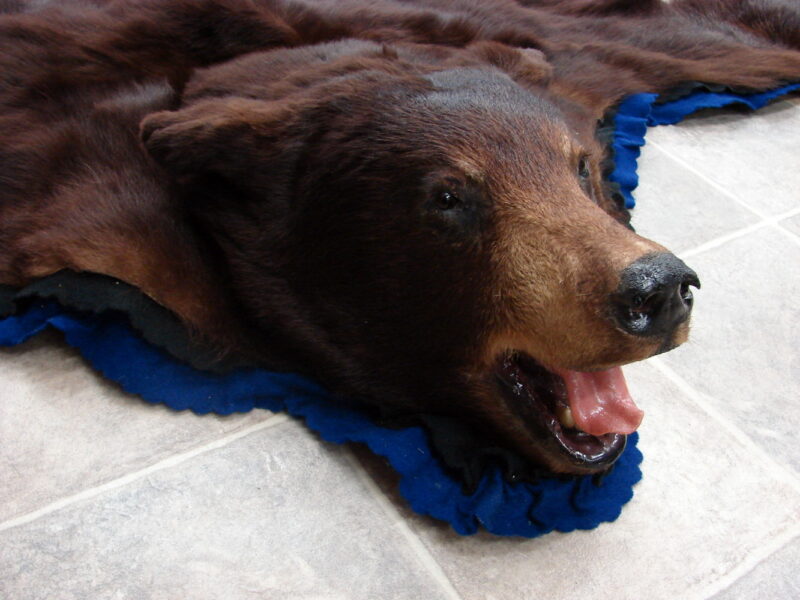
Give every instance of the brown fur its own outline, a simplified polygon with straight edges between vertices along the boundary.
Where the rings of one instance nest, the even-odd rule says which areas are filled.
[[[332,387],[393,412],[424,410],[485,422],[526,455],[560,471],[570,468],[547,455],[491,389],[488,367],[506,349],[524,350],[546,365],[589,370],[630,362],[686,340],[686,323],[668,341],[634,337],[613,326],[607,315],[608,296],[618,285],[620,271],[639,257],[665,249],[627,229],[628,213],[613,202],[601,178],[602,149],[594,137],[595,121],[627,93],[666,90],[684,81],[699,81],[760,89],[800,77],[800,11],[791,3],[725,0],[680,2],[453,0],[428,2],[175,0],[167,2],[0,3],[0,85],[0,282],[17,286],[64,268],[109,274],[130,282],[178,315],[200,338],[224,351],[244,352],[265,365],[310,373]],[[470,206],[456,218],[432,205],[444,189],[457,190]],[[574,174],[581,157],[588,157],[591,176],[582,183]]]

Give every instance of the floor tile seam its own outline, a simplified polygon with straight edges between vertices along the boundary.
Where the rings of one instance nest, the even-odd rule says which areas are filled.
[[[746,577],[772,556],[800,538],[800,523],[794,523],[775,537],[771,538],[762,546],[745,557],[743,561],[717,580],[698,589],[688,596],[687,600],[710,600],[718,594],[730,588],[738,582]]]
[[[263,421],[218,438],[210,442],[183,452],[179,452],[141,469],[126,474],[122,476],[59,499],[34,510],[0,522],[0,532],[19,526],[24,525],[73,505],[82,501],[96,497],[134,482],[154,473],[179,465],[203,454],[226,446],[244,437],[279,425],[290,420],[290,416],[283,414],[275,414]]]
[[[800,214],[800,207],[787,211],[764,219],[741,228],[714,238],[694,247],[678,253],[681,258],[690,258],[706,251],[720,247],[731,241],[738,239],[761,229],[771,226],[779,226],[782,232],[785,232],[793,236],[793,234],[778,225],[781,221]]]
[[[767,221],[763,220],[752,224],[720,236],[689,249],[675,253],[684,260],[705,252],[722,246],[730,242],[746,236],[752,233],[765,228],[771,224]]]
[[[775,226],[784,236],[791,240],[798,245],[800,245],[800,236],[782,226],[780,222],[776,222]]]
[[[707,184],[756,216],[762,219],[768,219],[769,215],[759,210],[742,200],[734,193],[713,180],[679,156],[671,151],[666,147],[655,141],[648,141],[647,143],[657,149],[676,162],[682,167],[698,177]]]
[[[383,491],[356,457],[351,449],[346,447],[345,455],[354,468],[357,476],[392,524],[405,540],[416,557],[447,597],[451,600],[464,600],[442,567],[418,535],[411,527],[395,506],[393,502]]]
[[[750,450],[754,459],[771,474],[773,478],[792,488],[798,495],[800,501],[800,478],[789,469],[776,461],[744,431],[720,413],[703,398],[704,394],[696,389],[675,371],[665,363],[663,357],[652,357],[647,362],[658,370],[682,391],[693,402],[702,410],[728,431],[731,435]]]

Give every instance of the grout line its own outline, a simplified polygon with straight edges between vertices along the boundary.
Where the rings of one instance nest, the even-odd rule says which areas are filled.
[[[728,242],[768,226],[774,225],[800,243],[800,238],[798,238],[791,232],[779,226],[779,222],[787,218],[800,214],[800,208],[795,208],[780,214],[769,217],[765,217],[762,221],[752,224],[709,241],[683,252],[678,253],[681,258],[688,258],[723,245]]]
[[[741,443],[747,447],[755,458],[760,459],[773,477],[789,486],[795,491],[800,493],[800,478],[775,460],[761,447],[757,444],[740,428],[726,418],[703,398],[703,394],[695,390],[691,385],[672,369],[664,363],[662,357],[653,357],[647,362],[655,367],[671,381],[705,412],[721,425]]]
[[[700,178],[706,183],[724,195],[762,219],[768,219],[769,215],[766,214],[739,199],[736,195],[709,178],[700,171],[677,155],[673,153],[663,146],[653,141],[647,142],[662,152],[686,169]]]
[[[97,486],[83,490],[73,495],[62,498],[43,507],[33,511],[0,523],[0,532],[25,524],[74,504],[80,501],[94,497],[106,492],[123,486],[151,474],[182,463],[203,453],[223,447],[250,434],[281,424],[291,418],[285,414],[277,414],[259,423],[250,426],[206,444],[185,452],[176,454],[144,468]]]
[[[740,238],[748,234],[766,227],[770,224],[766,221],[761,221],[730,233],[726,234],[685,251],[677,253],[681,259],[685,259],[715,248],[723,245],[730,241]]]
[[[776,228],[787,237],[794,242],[800,246],[800,236],[782,226],[780,223],[776,223]]]
[[[777,222],[787,219],[800,214],[800,207],[798,207],[789,210],[769,218],[768,220],[772,221]]]
[[[722,577],[698,591],[692,596],[692,600],[711,600],[715,595],[728,589],[741,579],[745,577],[763,562],[776,553],[800,537],[800,524],[796,524],[778,535],[777,535],[756,551],[752,552],[738,565]]]
[[[424,567],[438,584],[449,600],[463,600],[451,581],[435,558],[399,512],[393,503],[380,488],[355,456],[350,448],[345,445],[345,453],[349,461],[353,466],[359,479],[365,486],[394,526],[404,538]]]

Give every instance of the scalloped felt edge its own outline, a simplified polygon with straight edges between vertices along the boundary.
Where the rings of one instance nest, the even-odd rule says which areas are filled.
[[[245,412],[257,407],[275,412],[284,411],[303,420],[325,440],[333,443],[358,442],[367,445],[373,453],[385,457],[401,477],[399,490],[415,512],[449,522],[455,531],[464,535],[476,533],[481,527],[496,535],[535,537],[554,530],[565,532],[596,527],[601,523],[615,520],[633,495],[633,485],[641,479],[641,454],[636,446],[638,434],[629,435],[627,447],[609,474],[599,481],[589,476],[572,478],[544,478],[536,483],[506,481],[498,468],[486,474],[472,494],[464,494],[460,483],[447,475],[431,452],[422,427],[391,429],[377,426],[359,411],[336,404],[324,389],[301,376],[245,368],[226,375],[197,371],[136,336],[122,313],[87,314],[71,310],[51,301],[34,304],[22,313],[0,320],[0,345],[14,346],[50,327],[61,331],[70,345],[78,349],[93,367],[126,390],[152,403],[162,403],[176,410],[191,410],[199,414]],[[628,204],[633,207],[632,190],[637,186],[636,163],[648,125],[674,123],[698,109],[740,103],[755,109],[782,95],[800,88],[800,83],[763,93],[746,96],[724,93],[698,93],[658,106],[655,94],[636,94],[621,103],[616,115],[613,146],[616,165],[610,179],[619,182]]]
[[[645,145],[645,135],[648,128],[659,125],[675,124],[687,116],[699,110],[707,108],[718,108],[734,105],[739,105],[755,110],[761,108],[774,99],[800,89],[800,83],[795,83],[764,92],[744,95],[729,92],[697,92],[663,104],[657,104],[658,95],[649,93],[634,94],[626,98],[618,107],[614,120],[615,131],[612,146],[614,154],[615,168],[608,178],[620,185],[620,190],[625,199],[625,207],[631,210],[636,204],[631,192],[638,186],[637,164],[641,147]]]

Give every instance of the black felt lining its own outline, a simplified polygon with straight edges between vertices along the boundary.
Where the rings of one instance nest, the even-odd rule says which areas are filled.
[[[694,81],[680,84],[660,94],[654,103],[660,105],[675,101],[697,92],[718,93],[730,93],[744,96],[764,92],[765,90],[756,89],[740,86],[730,86],[719,84],[713,84]],[[774,88],[778,88],[797,83],[796,81],[785,80],[777,83]]]
[[[0,319],[13,314],[16,312],[15,297],[18,291],[17,289],[6,285],[0,284]]]
[[[0,285],[0,317],[6,317],[24,310],[33,302],[45,300],[56,300],[64,307],[84,313],[102,313],[115,312],[125,317],[127,321],[142,338],[179,360],[199,370],[222,374],[228,373],[235,369],[249,366],[240,357],[227,355],[223,357],[213,349],[193,339],[187,329],[173,313],[157,303],[133,286],[115,278],[94,273],[63,270],[37,280],[21,289]]]
[[[617,109],[616,107],[606,112],[603,118],[597,123],[597,127],[595,135],[597,140],[607,149],[604,157],[600,164],[603,181],[606,187],[607,192],[617,207],[622,210],[629,211],[625,207],[625,199],[621,191],[619,183],[608,179],[615,169],[615,155],[613,147],[613,143],[615,130],[615,120]],[[634,230],[634,226],[629,223],[625,224],[629,229]]]
[[[421,426],[427,433],[432,451],[450,477],[461,482],[464,493],[470,495],[476,488],[487,469],[498,468],[507,482],[526,482],[537,483],[541,478],[577,479],[572,475],[558,475],[532,463],[513,451],[487,442],[486,438],[462,421],[452,416],[428,414],[419,414],[397,421],[375,421],[382,426],[397,427],[413,425]],[[595,477],[595,482],[599,482],[611,469]]]

